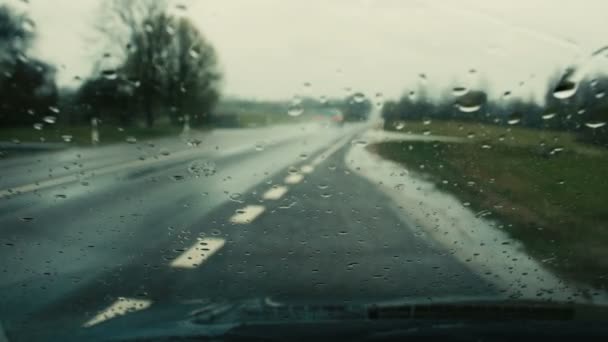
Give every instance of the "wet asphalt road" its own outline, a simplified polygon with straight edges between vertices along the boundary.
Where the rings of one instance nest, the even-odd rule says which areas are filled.
[[[365,148],[355,142],[365,126],[325,127],[310,125],[303,127],[216,132],[202,137],[200,146],[189,146],[179,139],[95,149],[72,150],[1,161],[0,198],[0,321],[10,340],[49,339],[57,333],[107,324],[96,317],[122,297],[145,301],[148,311],[159,305],[209,298],[237,299],[268,298],[277,302],[337,303],[369,302],[400,298],[476,297],[496,295],[498,290],[432,240],[419,234],[396,214],[397,206],[368,180],[352,172],[345,156],[349,148]]]

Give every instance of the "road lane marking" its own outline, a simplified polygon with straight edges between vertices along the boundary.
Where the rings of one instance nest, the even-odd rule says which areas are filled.
[[[151,306],[152,301],[143,299],[138,299],[119,297],[115,302],[88,321],[82,325],[83,327],[88,328],[103,322],[114,318],[120,316],[138,311],[144,310]]]
[[[257,218],[261,214],[265,211],[265,207],[260,205],[249,205],[244,208],[240,209],[230,218],[230,222],[236,224],[247,224],[251,222]]]
[[[292,173],[294,174],[291,174],[286,177],[284,182],[287,184],[295,184],[300,183],[303,179],[304,178],[302,174],[296,173]]]
[[[287,191],[289,189],[285,186],[273,186],[273,187],[263,194],[263,199],[268,200],[276,200],[280,199]]]
[[[198,240],[195,244],[171,262],[170,266],[177,268],[185,268],[189,269],[198,267],[199,266],[221,248],[225,245],[225,240],[221,238],[204,238]]]
[[[309,174],[313,172],[314,171],[314,167],[310,165],[305,165],[301,167],[301,172],[305,174]]]
[[[340,140],[339,141],[324,152],[317,156],[311,163],[313,167],[317,166],[327,159],[327,158],[333,154],[349,141],[351,137],[350,135],[349,135],[344,138]]]

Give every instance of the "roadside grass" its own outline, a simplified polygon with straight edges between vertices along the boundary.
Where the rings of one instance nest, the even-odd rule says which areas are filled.
[[[528,147],[546,145],[566,148],[584,154],[596,154],[600,153],[604,150],[598,147],[577,141],[576,136],[568,132],[539,129],[534,129],[515,126],[502,126],[484,123],[472,122],[444,121],[437,120],[426,124],[422,121],[405,121],[401,123],[405,124],[401,130],[391,129],[392,131],[415,134],[425,134],[465,138],[474,142],[482,142],[490,144],[497,143],[509,146],[524,146]]]
[[[438,188],[453,194],[476,211],[488,210],[492,213],[490,217],[498,220],[512,237],[521,240],[528,252],[564,277],[587,283],[600,288],[606,288],[608,280],[608,211],[606,207],[608,198],[608,151],[579,143],[566,132],[538,131],[514,127],[507,130],[503,127],[474,124],[444,122],[430,125],[418,124],[410,126],[412,132],[430,129],[440,135],[467,137],[472,132],[474,136],[466,139],[464,143],[416,142],[384,142],[368,147],[386,158],[400,163],[434,181]]]

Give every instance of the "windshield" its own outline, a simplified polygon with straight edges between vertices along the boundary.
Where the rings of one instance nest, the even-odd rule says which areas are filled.
[[[32,340],[112,326],[128,330],[134,326],[118,324],[129,317],[148,317],[165,321],[188,319],[191,309],[201,303],[233,303],[260,299],[269,305],[355,305],[459,303],[576,303],[601,307],[607,303],[608,249],[608,101],[608,30],[606,1],[559,3],[550,0],[489,2],[479,0],[443,1],[123,0],[0,0],[0,339]]]

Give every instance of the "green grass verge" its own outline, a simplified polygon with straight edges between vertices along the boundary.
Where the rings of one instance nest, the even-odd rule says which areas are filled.
[[[504,127],[483,127],[487,134],[479,138],[467,139],[465,143],[412,142],[388,142],[371,145],[371,149],[388,159],[396,161],[430,178],[440,189],[452,193],[476,211],[490,210],[511,236],[522,241],[528,252],[565,277],[601,287],[608,287],[608,212],[606,205],[608,198],[608,152],[578,144],[565,133],[543,132],[549,137],[559,137],[554,143],[565,149],[553,154],[549,153],[555,146],[539,146],[541,132],[523,129],[511,128],[508,139],[496,140],[495,134],[504,135]],[[476,128],[468,125],[463,129],[458,128],[459,124],[453,124],[455,128],[438,127],[437,131],[445,135],[457,135],[449,130],[467,131]],[[435,125],[430,125],[431,131],[435,130]]]

